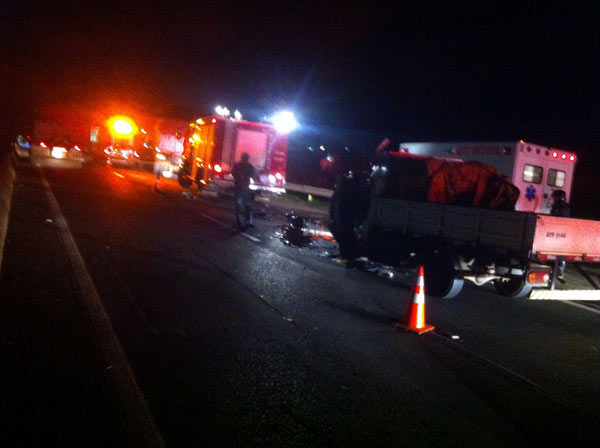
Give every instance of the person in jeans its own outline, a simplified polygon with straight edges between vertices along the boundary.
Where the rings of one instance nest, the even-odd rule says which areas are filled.
[[[250,164],[248,153],[242,153],[241,160],[235,163],[232,170],[232,174],[234,178],[235,202],[235,213],[237,226],[241,229],[248,227],[254,227],[253,220],[252,199],[252,193],[250,189],[250,180],[255,180],[255,174],[254,167]]]

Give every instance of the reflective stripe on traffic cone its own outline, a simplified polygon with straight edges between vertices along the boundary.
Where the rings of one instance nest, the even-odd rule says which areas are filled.
[[[406,309],[403,328],[420,334],[434,329],[436,327],[429,325],[427,325],[425,319],[425,296],[424,273],[424,269],[422,265],[418,268],[418,274],[412,293],[412,297]]]

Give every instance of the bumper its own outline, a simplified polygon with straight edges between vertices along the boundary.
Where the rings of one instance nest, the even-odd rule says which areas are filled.
[[[542,300],[575,301],[600,301],[600,290],[561,290],[539,289],[533,289],[529,296],[529,300]]]

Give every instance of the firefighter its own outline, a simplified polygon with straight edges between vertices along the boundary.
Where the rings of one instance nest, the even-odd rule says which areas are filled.
[[[238,228],[243,229],[247,227],[254,227],[253,220],[252,199],[252,193],[250,189],[250,184],[251,180],[256,180],[254,168],[249,161],[249,154],[244,152],[241,156],[241,160],[235,163],[232,169],[232,174],[234,178],[235,202],[235,209],[236,221]],[[244,219],[242,221],[242,207]]]
[[[552,200],[552,204],[550,212],[552,216],[566,217],[570,217],[570,207],[566,199],[566,194],[564,190],[558,189],[552,192],[551,196]],[[566,267],[566,262],[564,257],[557,257],[556,265],[557,271],[557,277],[559,280],[564,282],[564,278]]]

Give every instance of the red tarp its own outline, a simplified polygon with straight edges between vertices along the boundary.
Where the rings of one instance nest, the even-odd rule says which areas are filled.
[[[408,155],[389,155],[381,161],[386,170],[378,170],[372,179],[375,196],[458,205],[505,210],[513,210],[519,195],[519,190],[507,177],[500,175],[495,168],[479,162],[462,162],[430,157],[416,157]]]
[[[479,162],[466,162],[462,163],[448,162],[439,163],[439,159],[431,159],[428,163],[428,169],[430,173],[430,184],[427,198],[429,202],[460,205],[467,205],[484,208],[508,210],[513,210],[519,195],[519,190],[506,176],[501,176],[495,168]]]

